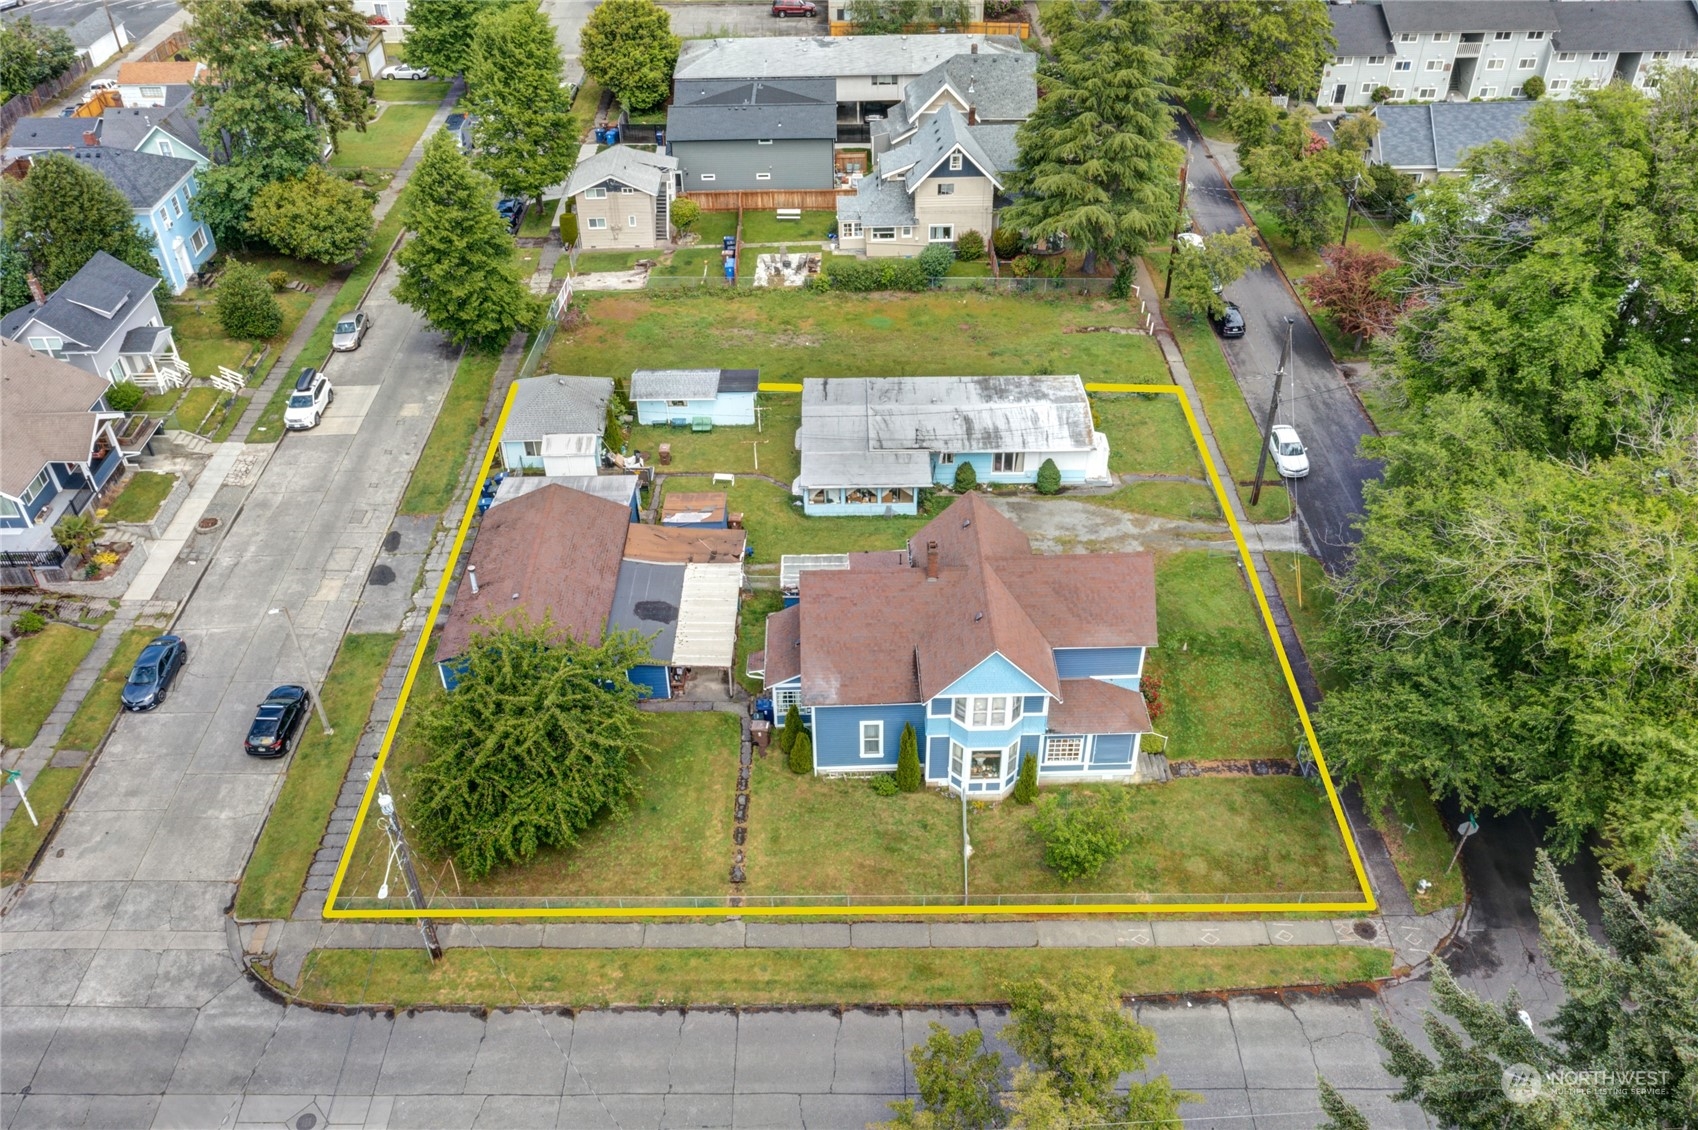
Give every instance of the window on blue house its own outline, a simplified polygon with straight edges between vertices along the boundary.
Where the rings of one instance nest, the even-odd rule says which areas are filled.
[[[801,692],[799,687],[792,686],[776,688],[771,692],[775,714],[781,718],[787,711],[790,705],[801,705]]]
[[[986,780],[1001,780],[1003,760],[1005,751],[1001,749],[976,749],[971,751],[971,762],[970,779],[977,781]]]
[[[1084,739],[1080,737],[1050,737],[1045,740],[1044,757],[1044,765],[1082,765],[1084,756]]]
[[[953,718],[958,722],[970,728],[1003,728],[1021,718],[1023,710],[1023,698],[1019,696],[969,696],[954,698]]]
[[[993,458],[993,473],[1019,473],[1024,471],[1024,452],[1008,452],[1006,453],[994,453]]]
[[[865,758],[876,758],[883,756],[883,721],[862,721],[860,725],[860,757]]]

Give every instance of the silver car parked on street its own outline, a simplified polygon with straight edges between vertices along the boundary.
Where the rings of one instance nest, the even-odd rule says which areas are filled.
[[[370,320],[362,310],[342,317],[335,326],[332,342],[333,349],[337,351],[352,351],[357,348],[370,325]]]

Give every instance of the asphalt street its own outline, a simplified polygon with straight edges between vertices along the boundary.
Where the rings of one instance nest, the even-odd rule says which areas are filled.
[[[108,7],[114,21],[122,25],[131,40],[140,40],[180,10],[177,0],[109,0]],[[102,0],[29,0],[20,7],[4,13],[7,22],[26,16],[39,25],[71,27],[93,13],[103,13]]]
[[[1264,423],[1285,338],[1285,317],[1293,317],[1293,358],[1284,383],[1276,422],[1294,425],[1309,451],[1311,474],[1302,480],[1288,480],[1308,545],[1332,574],[1343,570],[1356,537],[1352,527],[1363,510],[1362,483],[1379,475],[1378,465],[1358,455],[1359,439],[1373,434],[1372,425],[1331,358],[1325,344],[1274,265],[1270,263],[1226,288],[1225,297],[1240,306],[1248,325],[1244,338],[1223,342],[1230,365],[1259,425]],[[1248,222],[1233,196],[1223,171],[1208,155],[1199,136],[1183,118],[1178,125],[1179,141],[1191,146],[1189,207],[1203,232],[1230,231]],[[1241,481],[1254,475],[1254,467],[1232,469]]]

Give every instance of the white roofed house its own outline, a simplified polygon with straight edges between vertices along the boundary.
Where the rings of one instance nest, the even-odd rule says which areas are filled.
[[[578,218],[578,247],[585,249],[643,249],[664,247],[671,241],[670,210],[678,159],[617,144],[578,163],[567,182],[565,193],[571,199]]]
[[[612,381],[604,378],[546,375],[514,381],[511,406],[500,439],[503,467],[510,473],[544,474],[551,477],[597,475],[601,469],[607,406],[612,393]]]
[[[1032,483],[1045,460],[1054,460],[1066,484],[1108,483],[1108,438],[1094,429],[1089,401],[1081,379],[1076,376],[1029,376],[806,379],[803,383],[802,424],[795,437],[802,470],[792,486],[807,514],[826,516],[918,513],[918,490],[953,483],[960,464],[972,464],[979,483]]]

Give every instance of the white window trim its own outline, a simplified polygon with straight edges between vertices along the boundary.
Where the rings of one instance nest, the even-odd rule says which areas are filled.
[[[914,230],[911,225],[905,225],[900,228],[900,239],[912,239]]]
[[[636,191],[632,188],[628,187],[621,187],[619,191],[621,195],[633,195]]]
[[[966,730],[1004,730],[1020,721],[1024,714],[1024,695],[978,695],[974,696],[955,696],[952,705],[951,718]],[[997,720],[999,709],[1001,720]]]
[[[628,214],[627,225],[628,228],[636,228],[638,225],[638,217],[634,214]]]
[[[190,245],[193,251],[198,252],[204,250],[207,245],[207,238],[205,226],[203,225],[196,228],[190,237]]]
[[[948,164],[949,171],[961,171],[963,167],[963,155],[958,151],[954,151],[949,155]]]
[[[757,139],[757,145],[770,145],[774,144],[773,139]]]
[[[584,195],[585,199],[592,200],[604,200],[607,195],[607,191],[605,187],[593,187],[585,190]]]
[[[606,230],[607,226],[607,222],[605,218],[601,217],[588,217],[586,221],[586,230]]]
[[[895,241],[896,237],[896,228],[886,227],[873,227],[868,230],[868,239],[876,242]]]
[[[175,190],[169,198],[169,204],[172,212],[173,218],[180,218],[183,214],[184,210],[180,200]]]
[[[699,180],[703,182],[712,182],[716,181],[716,174],[710,173],[699,174]]]
[[[862,234],[862,226],[860,222],[852,221],[845,221],[841,226],[840,236],[844,238],[859,238]]]
[[[1487,60],[1485,70],[1488,71],[1500,71],[1505,69],[1507,60],[1500,58],[1492,58]]]
[[[1433,99],[1436,95],[1436,88],[1430,87],[1426,88],[1420,88],[1417,92],[1417,98],[1422,99]]]
[[[1084,766],[1085,738],[1081,735],[1067,737],[1046,737],[1044,744],[1041,764],[1045,766],[1052,765]],[[1057,755],[1058,747],[1070,749],[1070,755]]]
[[[759,173],[755,174],[755,179],[758,181],[767,181],[771,179],[772,174],[768,172],[769,173]]]
[[[1387,57],[1382,54],[1377,56],[1371,56],[1367,57],[1367,66],[1382,66],[1387,62]]]
[[[950,756],[949,773],[951,778],[959,780],[965,777],[967,766],[966,748],[960,743],[951,739],[950,744]]]
[[[939,182],[936,187],[937,191],[937,195],[954,195],[956,186],[953,182]]]
[[[992,457],[992,474],[1019,474],[1024,472],[1025,452],[995,452]]]
[[[1534,31],[1526,33],[1526,39],[1529,41],[1542,41],[1545,37],[1545,31]]]
[[[1479,96],[1485,99],[1492,99],[1497,97],[1498,88],[1494,86],[1490,86],[1481,88]]]
[[[1430,59],[1426,61],[1424,69],[1429,72],[1436,72],[1441,70],[1444,66],[1444,61],[1440,59]]]
[[[1526,58],[1520,58],[1517,63],[1517,70],[1529,70],[1534,69],[1537,65],[1537,61],[1536,57],[1528,57]]]
[[[939,224],[928,226],[928,242],[935,243],[950,243],[954,242],[953,224]]]
[[[858,736],[860,757],[864,759],[877,759],[883,757],[884,724],[883,720],[862,720],[859,724]],[[876,747],[873,753],[867,752],[869,732],[876,736]]]
[[[523,441],[523,455],[527,457],[535,457],[540,458],[543,453],[543,442],[540,440]]]
[[[1502,31],[1494,32],[1494,42],[1503,42],[1512,41],[1514,36],[1514,32]]]
[[[1412,71],[1413,61],[1404,59],[1405,60],[1397,60],[1394,64],[1394,72],[1406,73]]]

